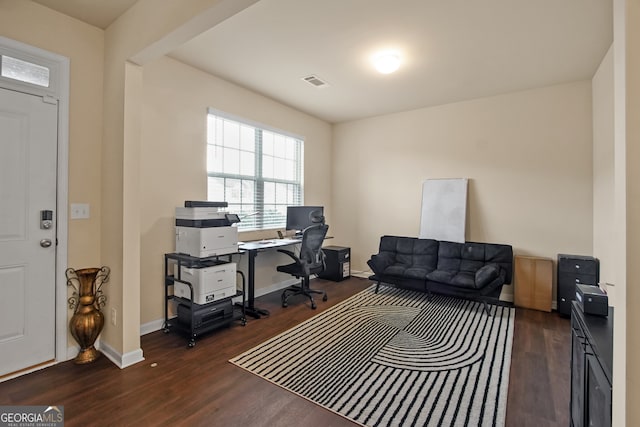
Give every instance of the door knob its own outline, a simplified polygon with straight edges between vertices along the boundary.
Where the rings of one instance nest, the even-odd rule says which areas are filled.
[[[45,248],[50,247],[52,245],[52,241],[49,239],[43,239],[40,241],[40,245]]]

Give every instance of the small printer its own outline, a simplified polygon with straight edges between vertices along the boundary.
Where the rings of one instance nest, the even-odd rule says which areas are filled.
[[[608,298],[606,293],[599,286],[590,285],[576,284],[576,300],[579,306],[585,314],[603,316],[608,316]]]

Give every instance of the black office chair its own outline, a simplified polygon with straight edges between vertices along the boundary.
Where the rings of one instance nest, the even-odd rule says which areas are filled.
[[[327,295],[325,291],[314,290],[309,287],[310,275],[321,273],[325,268],[325,255],[321,248],[329,227],[328,225],[322,223],[308,227],[304,230],[300,250],[300,255],[296,256],[292,251],[281,249],[277,251],[287,254],[296,262],[287,265],[277,266],[277,271],[286,273],[302,279],[300,285],[294,285],[284,290],[281,297],[283,307],[288,307],[287,299],[294,295],[305,295],[311,300],[311,309],[316,309],[316,304],[313,298],[313,294],[323,294],[323,301],[327,301]]]

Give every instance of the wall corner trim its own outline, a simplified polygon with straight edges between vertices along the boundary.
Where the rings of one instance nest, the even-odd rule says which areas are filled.
[[[101,352],[110,360],[117,366],[121,369],[123,369],[138,363],[144,361],[143,352],[141,348],[135,350],[124,354],[122,354],[117,351],[112,347],[105,343],[100,341],[98,347]]]

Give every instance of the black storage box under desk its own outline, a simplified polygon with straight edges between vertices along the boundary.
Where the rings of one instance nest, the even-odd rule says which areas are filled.
[[[350,277],[350,247],[330,246],[322,247],[322,249],[326,257],[325,261],[326,267],[324,271],[318,275],[321,278],[334,281],[341,281]]]

